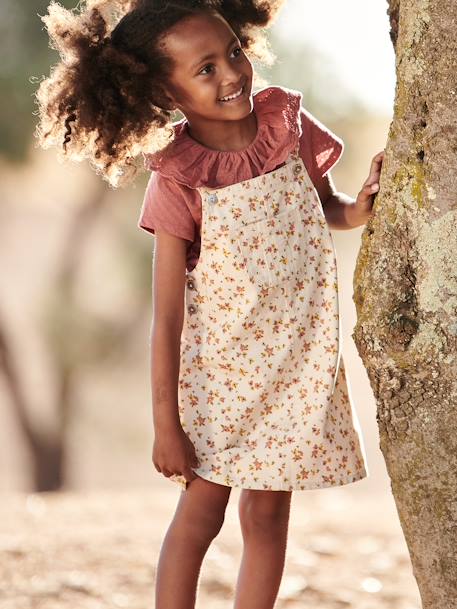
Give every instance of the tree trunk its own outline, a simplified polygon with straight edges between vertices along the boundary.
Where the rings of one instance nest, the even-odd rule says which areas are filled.
[[[384,456],[399,517],[411,557],[413,572],[418,584],[424,609],[449,609],[457,607],[457,210],[457,3],[443,0],[390,0],[391,37],[396,53],[397,82],[393,120],[391,124],[381,176],[381,187],[374,206],[374,213],[364,230],[354,276],[354,298],[357,314],[357,322],[352,335],[367,372],[376,401],[381,450]]]
[[[98,179],[95,191],[77,213],[70,227],[70,233],[61,256],[55,287],[46,310],[46,337],[51,353],[49,358],[55,361],[54,371],[57,384],[56,393],[57,394],[55,431],[42,431],[34,424],[32,415],[33,405],[28,403],[23,386],[19,353],[20,349],[5,330],[3,320],[0,316],[0,372],[4,373],[6,385],[10,394],[13,411],[32,458],[32,491],[39,492],[60,490],[65,483],[68,427],[71,423],[73,396],[75,385],[74,378],[81,363],[88,354],[76,353],[75,343],[82,352],[81,344],[86,345],[83,325],[79,320],[80,313],[76,303],[75,288],[83,251],[86,241],[91,235],[90,229],[107,200],[107,190],[102,181]]]
[[[0,368],[5,378],[5,383],[8,388],[17,421],[26,443],[31,453],[33,463],[32,467],[33,491],[50,491],[60,489],[62,484],[66,453],[63,434],[57,434],[43,433],[34,425],[25,393],[22,385],[17,357],[15,357],[13,341],[4,330],[4,320],[0,318]]]

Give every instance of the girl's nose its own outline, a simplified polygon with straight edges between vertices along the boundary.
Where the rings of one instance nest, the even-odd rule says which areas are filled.
[[[221,81],[221,85],[228,86],[235,85],[239,84],[242,80],[242,72],[238,69],[233,67],[232,65],[228,64],[224,68]]]

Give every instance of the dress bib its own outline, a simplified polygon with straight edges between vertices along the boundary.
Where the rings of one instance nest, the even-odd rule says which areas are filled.
[[[192,470],[203,479],[232,487],[266,490],[304,490],[349,484],[367,476],[363,446],[359,437],[359,423],[351,405],[341,350],[336,258],[333,242],[320,200],[296,146],[283,166],[265,174],[217,189],[199,187],[202,203],[201,248],[198,264],[186,277],[184,322],[181,339],[178,402],[181,424],[195,446],[200,465]],[[170,479],[187,488],[184,476],[174,475]]]

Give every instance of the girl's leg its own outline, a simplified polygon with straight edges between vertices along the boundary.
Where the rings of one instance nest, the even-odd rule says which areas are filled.
[[[276,599],[281,580],[284,567],[291,499],[292,492],[282,491],[245,490],[241,492],[239,507],[240,521],[244,544],[244,550],[237,585],[235,601],[235,609],[272,609]]]
[[[195,605],[197,586],[200,569],[204,556],[211,542],[219,532],[224,520],[225,510],[232,488],[210,482],[198,477],[190,482],[186,490],[181,493],[175,514],[163,541],[157,569],[156,582],[156,609],[194,609]]]

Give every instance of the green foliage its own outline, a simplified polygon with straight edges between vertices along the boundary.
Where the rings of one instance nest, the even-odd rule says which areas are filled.
[[[40,16],[47,13],[48,0],[36,0],[31,3],[26,0],[2,0],[0,11],[0,48],[2,60],[0,64],[0,154],[14,161],[25,161],[37,120],[33,113],[38,109],[34,100],[34,93],[38,85],[38,81],[49,74],[50,67],[58,60],[58,53],[50,48],[48,36]],[[75,8],[76,0],[59,0],[61,4],[67,8]]]

